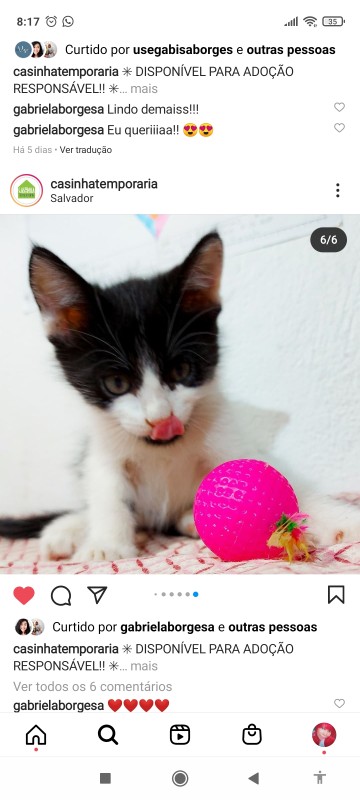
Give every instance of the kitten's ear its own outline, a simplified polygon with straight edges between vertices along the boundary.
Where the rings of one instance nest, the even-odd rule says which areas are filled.
[[[73,331],[84,330],[87,324],[90,308],[90,298],[92,287],[80,276],[49,250],[35,246],[31,254],[29,268],[30,285],[44,321],[46,331],[48,338],[69,336]]]
[[[185,273],[185,279],[183,295],[181,306],[186,310],[194,310],[209,307],[220,307],[220,284],[223,260],[223,248],[222,241],[217,233],[210,233],[201,239],[186,259],[183,265],[183,274]]]

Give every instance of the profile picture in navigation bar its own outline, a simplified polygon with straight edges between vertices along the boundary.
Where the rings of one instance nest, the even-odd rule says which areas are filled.
[[[337,736],[335,728],[330,724],[325,722],[321,722],[315,726],[312,732],[312,736],[314,743],[321,747],[328,747],[332,745],[335,741]]]

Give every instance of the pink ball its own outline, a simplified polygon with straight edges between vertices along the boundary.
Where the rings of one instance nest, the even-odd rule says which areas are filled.
[[[194,519],[197,530],[204,543],[218,556],[225,561],[280,558],[284,552],[276,547],[269,547],[266,543],[283,513],[290,517],[299,512],[298,502],[293,489],[285,477],[274,468],[266,463],[258,460],[242,459],[227,462],[213,469],[203,480],[198,489],[194,503]]]

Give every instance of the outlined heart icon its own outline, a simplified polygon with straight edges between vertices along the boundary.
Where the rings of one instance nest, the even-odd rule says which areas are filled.
[[[341,112],[345,107],[345,103],[341,102],[338,102],[334,103],[334,108],[339,112]]]
[[[24,605],[28,603],[34,596],[35,592],[33,588],[28,586],[24,587],[17,586],[13,592],[14,596],[18,601]]]
[[[338,132],[342,132],[345,128],[345,124],[343,123],[336,123],[334,126],[335,130]]]
[[[162,712],[169,706],[169,700],[167,699],[158,699],[155,701],[155,705],[158,710]]]
[[[142,699],[139,701],[139,705],[143,711],[147,712],[153,707],[154,703],[154,701],[150,699],[144,700],[146,699]]]
[[[108,701],[108,705],[110,709],[114,712],[118,711],[122,705],[122,700],[118,699],[117,700],[111,699],[109,700]]]
[[[335,704],[337,708],[340,708],[344,706],[345,704],[345,700],[339,698],[334,700],[334,704]]]
[[[131,712],[137,707],[138,703],[138,701],[134,699],[133,700],[129,700],[127,698],[124,702],[124,706],[127,710]]]

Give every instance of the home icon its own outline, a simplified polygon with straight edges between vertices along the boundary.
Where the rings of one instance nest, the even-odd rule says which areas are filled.
[[[26,733],[26,745],[46,745],[46,734],[39,726],[35,725]]]
[[[36,191],[35,186],[28,180],[24,180],[18,188],[18,199],[35,199]]]

